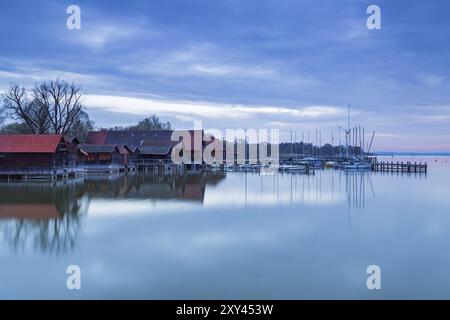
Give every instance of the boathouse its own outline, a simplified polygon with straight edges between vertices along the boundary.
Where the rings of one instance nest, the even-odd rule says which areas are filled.
[[[164,145],[160,146],[143,146],[136,149],[138,149],[136,153],[136,163],[144,162],[147,160],[156,160],[169,161],[171,158],[171,152],[172,148],[171,145]]]
[[[76,154],[78,145],[81,143],[79,139],[75,136],[72,137],[68,136],[64,136],[64,138],[67,144],[70,153]]]
[[[120,164],[125,166],[128,167],[132,165],[135,159],[133,150],[129,147],[125,145],[120,145],[119,147],[118,145],[119,155],[120,153],[119,162]]]
[[[0,134],[0,175],[5,176],[12,177],[16,176],[20,177],[41,176],[54,176],[70,174],[69,169],[74,169],[76,165],[75,157],[70,151],[65,139],[62,135],[56,134],[34,135],[36,134]]]
[[[85,166],[95,166],[108,168],[112,165],[118,166],[122,164],[121,161],[122,157],[119,149],[116,145],[106,144],[102,145],[88,144],[79,144],[78,147],[78,156],[81,164]]]
[[[170,160],[170,153],[172,148],[180,142],[178,141],[172,141],[172,134],[180,133],[183,131],[165,130],[133,131],[121,130],[123,131],[103,130],[101,131],[92,131],[88,133],[86,143],[93,144],[104,145],[102,144],[124,145],[138,153],[134,159]],[[190,141],[183,143],[188,143],[191,147],[191,157],[193,164],[195,159],[202,159],[202,155],[205,145],[203,138],[204,134],[203,130],[189,130]],[[197,139],[197,143],[193,142]],[[201,164],[201,162],[195,164]]]

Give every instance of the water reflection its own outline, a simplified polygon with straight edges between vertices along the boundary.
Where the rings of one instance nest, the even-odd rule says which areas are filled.
[[[257,173],[236,173],[228,174],[226,184],[220,188],[211,190],[205,200],[205,207],[230,206],[241,207],[286,205],[301,204],[319,206],[328,206],[346,203],[349,208],[363,210],[368,199],[376,198],[371,172],[330,170],[323,170],[310,174],[279,174],[271,176],[261,175]]]
[[[46,182],[5,182],[0,184],[0,232],[3,239],[2,244],[14,251],[25,250],[29,248],[40,251],[59,254],[74,249],[81,227],[82,217],[87,215],[91,206],[95,201],[108,200],[115,200],[107,203],[109,212],[115,207],[124,212],[133,209],[133,203],[127,200],[142,200],[148,201],[173,200],[203,203],[205,195],[206,186],[214,186],[224,179],[224,175],[191,174],[178,176],[144,175],[89,176],[82,179],[77,179],[54,183]],[[121,200],[126,200],[129,208],[120,206]]]
[[[328,207],[339,205],[346,205],[350,219],[351,209],[364,210],[367,200],[375,197],[375,192],[370,172],[350,172],[328,170],[318,171],[314,174],[280,174],[272,176],[265,176],[254,173],[235,173],[221,174],[203,173],[179,175],[148,175],[144,174],[126,175],[96,176],[90,175],[80,180],[71,180],[54,184],[39,182],[17,182],[0,184],[0,228],[3,238],[3,243],[15,251],[29,247],[47,252],[57,253],[73,250],[81,228],[81,221],[84,216],[94,217],[110,217],[116,215],[162,213],[192,211],[193,207],[202,207],[212,214],[215,208],[239,207],[248,210],[257,210],[250,207],[296,205]]]
[[[444,167],[432,167],[427,176],[327,170],[316,171],[315,175],[285,174],[270,176],[239,172],[220,176],[205,174],[170,176],[135,175],[131,176],[89,176],[82,180],[53,185],[48,183],[0,183],[0,261],[2,265],[0,298],[90,298],[183,299],[198,298],[233,299],[264,298],[287,299],[310,298],[320,299],[363,298],[449,298],[448,270],[450,266],[450,256],[445,254],[450,229],[449,164],[443,163]],[[390,277],[386,289],[375,294],[366,288],[366,267],[371,264],[379,264]],[[76,295],[65,287],[65,269],[70,264],[80,264],[86,286]],[[409,279],[421,279],[415,292],[410,291]],[[57,259],[49,258],[48,252],[59,252]],[[28,272],[32,264],[34,273]]]
[[[203,203],[205,195],[206,186],[217,186],[221,180],[225,179],[225,174],[211,174],[201,173],[199,174],[171,175],[150,175],[138,174],[134,175],[96,176],[89,176],[85,178],[85,192],[92,198],[102,199],[153,200],[188,200]]]
[[[83,196],[83,183],[77,180],[72,180],[64,183],[51,184],[39,182],[25,183],[3,183],[0,187],[0,230],[5,244],[14,251],[25,249],[28,245],[37,250],[58,253],[73,249],[80,229],[80,220],[87,208],[87,204]]]

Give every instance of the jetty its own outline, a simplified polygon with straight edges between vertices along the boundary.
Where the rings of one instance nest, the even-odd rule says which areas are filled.
[[[384,161],[377,161],[372,164],[372,171],[378,172],[409,173],[427,173],[428,167],[427,163],[417,162],[412,163],[412,162],[398,162],[390,161],[392,162]]]

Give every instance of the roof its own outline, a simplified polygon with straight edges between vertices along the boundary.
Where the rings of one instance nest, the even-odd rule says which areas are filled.
[[[110,153],[115,152],[113,151],[119,152],[118,146],[114,145],[106,144],[102,145],[90,144],[80,144],[77,149],[84,153],[88,154],[99,153]]]
[[[85,142],[92,144],[107,144],[126,145],[131,148],[139,147],[146,141],[152,141],[152,145],[155,145],[157,141],[172,145],[172,146],[176,145],[179,141],[172,141],[171,138],[173,132],[180,132],[183,130],[159,130],[137,131],[129,131],[125,130],[119,131],[90,131]],[[193,147],[194,133],[199,132],[203,141],[203,130],[188,130],[191,136],[191,143]]]
[[[58,146],[61,142],[65,143],[63,136],[59,134],[47,134],[43,135],[31,134],[0,134],[0,153],[56,153]]]
[[[143,147],[158,146],[174,146],[179,142],[175,142],[163,140],[155,140],[145,139],[147,140],[143,140],[140,145],[139,148]]]
[[[65,141],[68,143],[80,144],[81,143],[79,139],[75,136],[72,136],[64,135]]]
[[[106,139],[108,135],[108,131],[89,131],[86,139],[86,143],[93,144],[104,144],[106,143]]]
[[[65,135],[64,138],[71,153],[76,152],[77,146],[78,144],[79,146],[80,142],[78,138],[74,136],[75,137],[72,137]]]
[[[169,154],[171,150],[171,146],[142,146],[144,147],[139,147],[140,154],[153,155],[167,155]]]
[[[137,148],[131,148],[126,145],[119,145],[121,146],[117,146],[120,154],[129,154],[134,152],[133,149],[135,150]]]

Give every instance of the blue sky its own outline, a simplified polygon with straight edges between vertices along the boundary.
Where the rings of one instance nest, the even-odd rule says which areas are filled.
[[[337,124],[346,125],[346,105],[352,104],[352,123],[366,126],[366,132],[376,131],[374,150],[450,151],[450,1],[406,1],[252,0],[80,1],[44,1],[3,0],[0,15],[0,91],[5,89],[11,81],[31,85],[38,81],[60,77],[80,84],[85,95],[84,106],[98,126],[126,125],[154,112],[179,128],[192,128],[194,120],[202,120],[204,128],[279,128],[283,139],[289,139],[291,129],[299,136],[309,130],[313,141],[315,127],[322,131],[322,142],[330,141],[332,130],[337,140]],[[75,3],[81,7],[81,30],[67,30],[66,25],[66,7]],[[367,7],[371,4],[379,5],[382,13],[382,30],[366,29]]]

